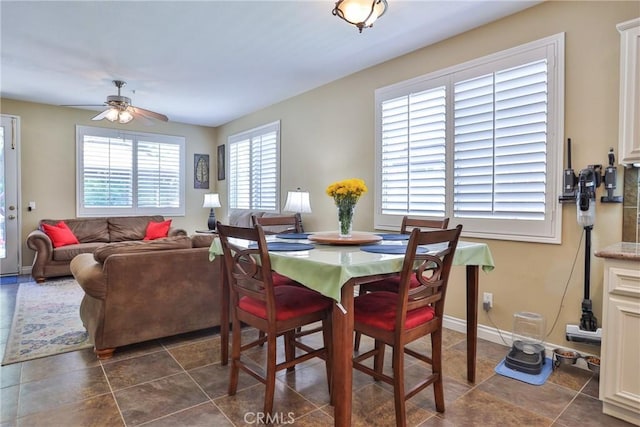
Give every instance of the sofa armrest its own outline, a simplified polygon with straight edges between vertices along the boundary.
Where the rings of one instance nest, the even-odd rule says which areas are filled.
[[[32,276],[39,282],[44,281],[44,271],[46,265],[52,262],[53,258],[53,245],[51,240],[47,234],[40,230],[33,230],[27,237],[26,243],[28,247],[36,252],[32,266]]]
[[[85,293],[96,299],[104,300],[106,296],[106,278],[103,269],[103,265],[94,259],[92,254],[87,253],[78,255],[74,257],[70,264],[70,269],[75,279],[83,289]]]
[[[27,238],[26,242],[28,247],[38,253],[38,256],[43,256],[45,260],[49,261],[52,259],[53,249],[53,245],[51,240],[47,234],[40,230],[35,230],[30,232]]]

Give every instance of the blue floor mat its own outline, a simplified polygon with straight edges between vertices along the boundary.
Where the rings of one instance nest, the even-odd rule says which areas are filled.
[[[546,358],[540,373],[536,375],[529,374],[511,369],[505,365],[505,361],[504,359],[496,366],[495,371],[498,374],[534,385],[541,385],[545,383],[552,371],[553,362],[550,358]]]
[[[0,285],[7,284],[14,284],[18,282],[18,277],[17,275],[13,275],[11,276],[4,276],[0,277]]]

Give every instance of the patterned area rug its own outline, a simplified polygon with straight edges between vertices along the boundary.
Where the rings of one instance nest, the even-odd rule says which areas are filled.
[[[20,283],[16,298],[16,306],[11,329],[4,353],[2,365],[10,364],[82,349],[92,347],[91,343],[79,315],[80,303],[84,294],[82,289],[74,279],[64,279],[62,280],[49,280],[43,284],[32,282]]]

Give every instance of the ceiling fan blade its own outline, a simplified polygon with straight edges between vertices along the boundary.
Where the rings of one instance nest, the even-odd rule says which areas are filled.
[[[165,115],[148,110],[138,107],[129,106],[136,113],[142,116],[155,119],[166,122],[168,121],[168,117]]]
[[[141,114],[137,112],[131,107],[129,107],[127,111],[131,112],[135,119],[140,121],[145,125],[153,125],[153,121],[148,118],[142,114]]]
[[[104,104],[85,104],[77,105],[79,104],[69,105],[60,105],[58,106],[67,107],[102,107],[106,104],[102,103]]]
[[[92,120],[94,120],[96,121],[104,119],[106,116],[111,110],[111,108],[109,108],[105,110],[92,118]]]

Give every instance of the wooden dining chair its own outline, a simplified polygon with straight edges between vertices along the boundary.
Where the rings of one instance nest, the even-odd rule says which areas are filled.
[[[232,343],[230,379],[228,391],[229,395],[235,395],[238,384],[239,370],[241,369],[266,385],[263,413],[271,414],[273,410],[275,387],[275,375],[277,371],[291,368],[297,364],[315,357],[325,360],[328,382],[331,376],[331,316],[332,300],[306,287],[284,285],[274,286],[271,271],[271,265],[264,232],[260,224],[250,228],[229,226],[218,223],[218,229],[231,296]],[[313,348],[295,339],[295,332],[297,328],[322,321],[324,346],[320,348]],[[266,341],[266,368],[258,367],[255,361],[242,356],[245,351],[255,347]],[[266,333],[266,336],[260,337],[242,343],[241,327],[244,323]],[[285,352],[285,360],[279,362],[276,356],[277,352],[276,343],[279,336],[284,336]],[[230,238],[244,239],[257,245],[247,248],[233,244]],[[302,349],[302,353],[296,356],[296,348]]]
[[[442,323],[447,286],[455,251],[462,228],[462,224],[453,229],[429,231],[412,230],[403,264],[398,292],[379,291],[357,296],[354,300],[354,330],[375,340],[374,348],[353,358],[353,367],[393,386],[396,420],[396,426],[406,426],[405,401],[430,385],[434,386],[436,409],[439,413],[445,411],[442,375]],[[431,366],[432,373],[417,384],[410,390],[405,390],[404,371],[405,354]],[[431,336],[431,357],[405,346],[427,335]],[[392,376],[383,373],[385,345],[393,346]],[[418,253],[418,245],[429,245],[438,252]],[[373,368],[362,363],[373,356]],[[418,286],[410,287],[412,277],[418,282]]]
[[[265,234],[277,234],[304,233],[300,213],[294,215],[270,216],[260,216],[252,215],[251,219],[254,226],[258,224],[262,226]],[[291,285],[304,286],[289,278],[272,271],[274,286],[287,285]],[[317,327],[306,331],[298,330],[298,337],[318,332],[321,328]],[[264,337],[265,331],[259,331],[259,336]]]
[[[400,230],[400,234],[410,234],[413,228],[428,229],[447,229],[449,222],[449,218],[447,217],[440,219],[409,218],[408,216],[404,216],[402,222]]]
[[[255,215],[251,217],[253,225],[259,224],[263,226],[265,234],[304,233],[300,213],[295,213],[297,214],[285,216],[263,216],[259,217]]]
[[[410,234],[415,227],[423,230],[446,229],[449,223],[449,217],[439,219],[410,218],[405,215],[401,223],[400,234]],[[392,292],[397,292],[401,275],[397,275],[377,281],[360,285],[359,290],[359,296],[369,292],[378,291],[382,290]],[[361,339],[361,335],[356,332],[354,343],[354,350],[359,350]],[[411,286],[417,286],[417,282],[412,280]]]

